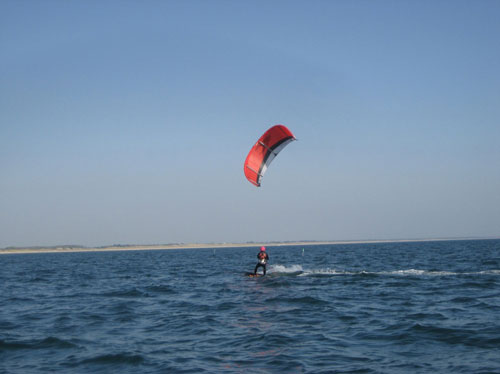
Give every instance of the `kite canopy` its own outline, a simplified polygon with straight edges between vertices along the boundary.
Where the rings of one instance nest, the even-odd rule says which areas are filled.
[[[244,172],[247,179],[256,186],[259,187],[261,183],[261,179],[271,162],[284,147],[296,139],[289,129],[282,125],[276,125],[267,130],[259,139],[251,149],[244,163]]]

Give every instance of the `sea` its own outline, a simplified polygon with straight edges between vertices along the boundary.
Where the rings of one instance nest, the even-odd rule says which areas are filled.
[[[374,373],[500,373],[500,240],[435,241],[293,246],[268,246],[270,261],[266,277],[250,278],[245,272],[252,272],[257,260],[258,247],[104,252],[16,254],[0,255],[0,373]]]

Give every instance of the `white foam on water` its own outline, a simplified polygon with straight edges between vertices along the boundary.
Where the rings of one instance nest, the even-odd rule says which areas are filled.
[[[455,272],[441,271],[431,271],[416,269],[403,269],[405,270],[400,270],[385,272],[381,272],[377,274],[388,275],[397,275],[408,276],[406,275],[413,276],[443,276],[456,275],[460,274]]]
[[[328,268],[324,269],[319,269],[307,270],[303,272],[300,276],[317,275],[353,275],[357,273],[352,272],[348,272],[341,270],[339,270]]]
[[[440,271],[431,271],[419,269],[403,269],[399,270],[375,272],[365,271],[348,271],[329,268],[323,269],[308,269],[303,271],[299,276],[320,275],[386,275],[409,276],[420,276],[424,277],[443,276],[477,275],[500,275],[500,270],[492,270],[473,272],[462,272]]]
[[[270,269],[269,270],[270,272],[279,273],[296,273],[304,271],[301,265],[294,265],[288,266],[276,264],[277,265],[271,265]]]
[[[432,271],[412,268],[408,269],[375,272],[363,270],[361,271],[349,271],[332,268],[308,269],[304,270],[302,266],[297,264],[287,266],[286,265],[274,264],[276,265],[271,265],[268,272],[286,274],[291,274],[298,273],[297,276],[326,275],[336,276],[343,275],[378,275],[415,276],[429,277],[436,276],[450,276],[473,275],[500,275],[500,270],[489,270],[474,272],[463,272],[441,271]]]
[[[486,271],[482,271],[477,274],[495,275],[500,275],[500,270],[488,270]]]
[[[408,275],[427,276],[449,276],[472,275],[500,275],[500,270],[492,270],[473,272],[462,272],[440,271],[431,271],[415,269],[409,269],[405,270],[401,270],[386,272],[375,273],[377,274],[390,275],[400,275],[404,276]]]

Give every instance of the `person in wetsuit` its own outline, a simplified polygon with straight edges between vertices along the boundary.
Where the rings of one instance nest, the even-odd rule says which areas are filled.
[[[265,246],[261,247],[260,251],[257,256],[258,260],[258,262],[254,270],[254,275],[258,274],[257,273],[258,268],[261,267],[263,268],[263,275],[266,275],[266,268],[267,262],[269,259],[269,258],[268,254],[265,252],[266,250]]]

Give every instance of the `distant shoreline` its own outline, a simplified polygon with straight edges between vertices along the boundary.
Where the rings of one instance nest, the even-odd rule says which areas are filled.
[[[22,254],[45,253],[62,253],[85,252],[102,252],[125,251],[154,250],[194,249],[242,248],[247,248],[264,246],[271,247],[296,246],[327,245],[369,244],[384,243],[426,242],[453,241],[478,240],[494,240],[500,238],[442,238],[420,239],[405,239],[383,240],[355,240],[333,241],[308,241],[286,242],[237,243],[215,243],[209,244],[205,243],[201,244],[176,244],[154,245],[122,245],[99,247],[62,246],[31,248],[10,248],[0,249],[0,254]]]

